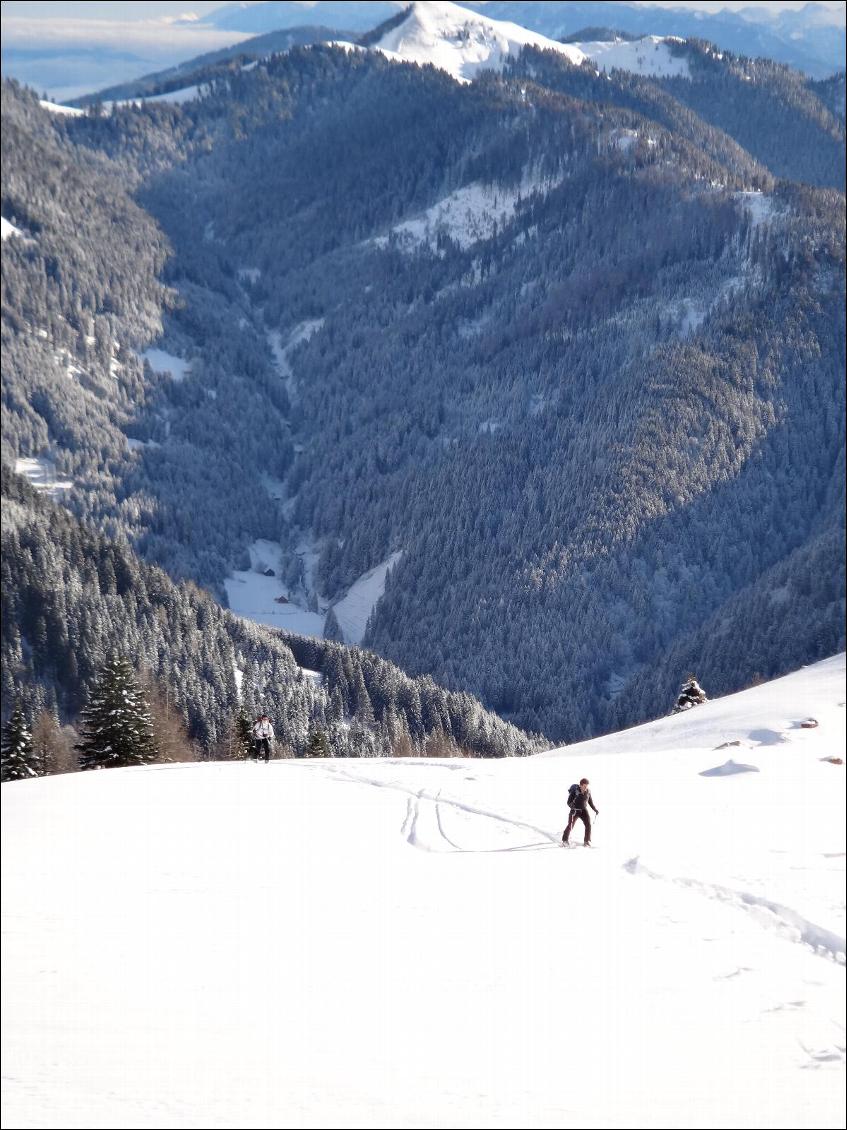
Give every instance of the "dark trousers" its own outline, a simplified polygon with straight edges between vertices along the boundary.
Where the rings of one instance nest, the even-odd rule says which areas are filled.
[[[591,838],[591,822],[586,810],[576,808],[571,810],[567,826],[563,834],[562,841],[567,844],[571,833],[577,820],[582,820],[585,827],[585,833],[584,840],[585,844],[590,844]]]
[[[254,739],[254,744],[253,746],[255,759],[259,759],[261,755],[262,751],[264,751],[264,758],[266,762],[269,761],[270,753],[270,741],[266,738],[261,738],[259,739]]]

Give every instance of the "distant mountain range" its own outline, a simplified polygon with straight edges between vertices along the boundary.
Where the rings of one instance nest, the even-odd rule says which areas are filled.
[[[556,40],[586,28],[608,28],[636,34],[706,38],[725,50],[749,56],[770,58],[791,65],[814,77],[824,77],[844,67],[845,45],[845,15],[811,2],[799,10],[774,11],[761,4],[737,11],[724,10],[714,13],[688,8],[662,8],[601,0],[493,0],[487,3],[470,2],[464,5],[494,19],[512,22]],[[381,2],[347,3],[322,0],[312,4],[270,0],[265,3],[227,4],[203,20],[216,28],[255,33],[318,22],[326,26],[365,30],[396,14],[402,3]]]
[[[312,4],[271,1],[266,3],[226,4],[200,21],[193,18],[166,22],[146,21],[138,24],[101,21],[61,20],[21,20],[4,12],[2,57],[3,75],[12,76],[61,101],[140,79],[144,75],[173,67],[200,54],[223,50],[247,37],[304,27],[341,29],[350,37],[365,32],[402,11],[404,4],[389,1],[340,3],[323,0]],[[609,39],[613,33],[704,38],[735,54],[773,59],[801,70],[810,77],[826,78],[845,66],[845,12],[810,3],[800,10],[775,11],[758,4],[734,13],[644,7],[622,2],[516,2],[497,0],[490,3],[465,5],[491,18],[510,21],[549,38]]]

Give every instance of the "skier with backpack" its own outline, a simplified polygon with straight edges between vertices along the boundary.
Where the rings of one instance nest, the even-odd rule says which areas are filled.
[[[591,820],[588,814],[588,805],[594,811],[595,817],[600,814],[593,801],[590,791],[588,778],[582,778],[579,783],[570,786],[568,794],[568,806],[570,810],[570,816],[562,837],[562,841],[565,845],[569,845],[569,838],[577,819],[581,819],[585,827],[584,846],[589,847],[591,839]]]
[[[264,761],[269,762],[271,745],[275,737],[273,728],[266,714],[262,714],[254,723],[251,732],[253,743],[253,756],[258,761],[263,750],[264,753]]]

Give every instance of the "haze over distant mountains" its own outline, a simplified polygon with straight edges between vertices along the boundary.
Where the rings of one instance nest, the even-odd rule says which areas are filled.
[[[484,3],[470,2],[464,5],[493,19],[513,22],[551,38],[563,38],[585,28],[610,28],[630,33],[703,37],[734,53],[771,58],[805,70],[814,77],[822,77],[844,67],[845,14],[813,2],[798,10],[775,10],[757,3],[739,11],[710,12],[691,8],[660,8],[606,0],[492,0]],[[321,0],[310,6],[285,0],[269,0],[265,3],[227,4],[203,20],[212,27],[256,33],[308,23],[363,31],[394,15],[403,4],[388,2],[349,3]]]
[[[387,0],[343,3],[325,0],[312,4],[270,1],[264,3],[228,4],[202,18],[113,23],[108,21],[27,19],[3,15],[2,74],[14,76],[61,101],[131,80],[255,35],[309,25],[353,33],[365,32],[398,12],[403,5]],[[734,53],[771,58],[801,69],[811,77],[825,77],[844,66],[845,36],[844,12],[811,2],[801,9],[776,12],[761,4],[738,11],[710,12],[637,6],[629,3],[494,0],[488,3],[468,3],[491,18],[513,22],[551,38],[563,38],[586,29],[612,29],[628,33],[703,37]]]

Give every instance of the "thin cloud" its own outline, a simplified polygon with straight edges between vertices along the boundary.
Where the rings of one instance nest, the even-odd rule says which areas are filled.
[[[176,22],[172,19],[123,22],[98,19],[62,19],[47,21],[31,18],[13,16],[3,19],[3,45],[6,50],[97,48],[122,49],[144,55],[153,53],[161,57],[185,57],[225,47],[250,37],[250,33],[221,30],[192,21]]]

